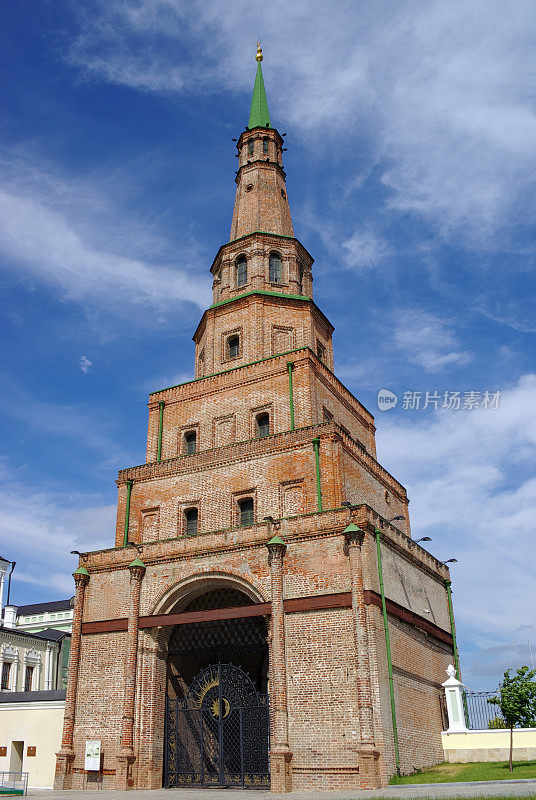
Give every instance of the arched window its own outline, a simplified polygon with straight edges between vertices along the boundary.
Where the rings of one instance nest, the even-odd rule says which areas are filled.
[[[256,438],[262,438],[266,437],[270,435],[270,418],[268,413],[262,413],[256,416]]]
[[[244,286],[247,282],[247,261],[245,256],[239,256],[236,262],[236,283],[237,287]]]
[[[185,515],[185,531],[187,536],[195,536],[198,531],[198,508],[191,508],[186,510]]]
[[[196,431],[188,431],[184,436],[184,450],[185,454],[192,454],[196,453],[197,447],[197,436]]]
[[[239,502],[239,522],[240,526],[247,527],[254,525],[254,503],[252,498],[247,498]]]
[[[248,143],[248,153],[249,155],[253,155],[254,151],[254,143],[253,139],[250,139]]]
[[[32,665],[27,665],[25,670],[24,691],[27,692],[31,691],[32,687],[33,677],[35,667]]]
[[[281,283],[281,279],[282,269],[281,259],[278,253],[271,252],[269,256],[269,278],[270,282],[275,283]]]
[[[1,690],[9,690],[10,678],[11,662],[4,662],[2,666],[1,685]]]
[[[263,151],[264,154],[268,154],[269,150],[268,147],[268,141],[270,141],[266,138],[262,139]]]

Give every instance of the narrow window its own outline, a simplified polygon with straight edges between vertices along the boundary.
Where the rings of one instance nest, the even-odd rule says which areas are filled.
[[[199,368],[199,375],[202,376],[204,375],[204,366],[205,358],[204,349],[200,352],[198,360]]]
[[[184,450],[185,454],[192,454],[196,453],[197,445],[197,435],[195,431],[190,431],[185,434],[184,439]]]
[[[185,512],[186,530],[186,536],[195,536],[198,531],[198,508],[190,508]]]
[[[227,342],[228,350],[228,358],[232,359],[239,358],[240,354],[240,340],[239,336],[235,335],[230,337]]]
[[[317,356],[321,361],[325,361],[325,356],[326,348],[318,341],[317,340],[317,345],[316,352]]]
[[[277,253],[271,252],[269,256],[269,278],[270,282],[275,283],[281,283],[281,275],[282,271],[281,266],[281,258]]]
[[[24,689],[25,692],[31,691],[33,674],[34,670],[34,666],[26,666],[25,676]]]
[[[1,685],[1,690],[9,690],[9,683],[11,664],[10,662],[4,662],[2,666]]]
[[[248,143],[248,151],[249,155],[253,155],[254,151],[254,142],[252,138]]]
[[[243,499],[239,504],[240,526],[247,527],[251,527],[254,523],[254,503],[252,498]]]
[[[245,256],[240,256],[236,262],[236,283],[237,287],[244,286],[247,282],[247,261]]]
[[[268,139],[266,138],[264,138],[262,143],[263,145],[263,152],[264,154],[268,154],[269,150],[268,149]]]
[[[260,413],[256,418],[256,438],[263,438],[269,436],[270,432],[270,418],[268,413]]]
[[[329,422],[333,420],[333,415],[329,410],[324,407],[323,408],[323,422]]]

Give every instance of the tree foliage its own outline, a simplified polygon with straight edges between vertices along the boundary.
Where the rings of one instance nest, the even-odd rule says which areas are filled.
[[[506,726],[510,729],[509,771],[513,771],[513,732],[514,726],[527,727],[536,727],[536,683],[533,678],[536,674],[536,669],[529,670],[528,666],[522,666],[513,676],[510,669],[505,671],[503,680],[500,684],[497,695],[488,699],[488,703],[494,704],[499,707]]]
[[[536,670],[531,670],[526,666],[522,666],[513,676],[510,669],[506,670],[503,680],[500,684],[497,695],[488,699],[488,703],[495,704],[500,708],[503,719],[509,729],[515,726],[526,727],[536,727],[536,683],[534,679]]]

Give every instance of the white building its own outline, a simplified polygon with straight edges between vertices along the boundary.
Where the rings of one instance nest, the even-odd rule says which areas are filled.
[[[29,772],[29,787],[34,788],[52,788],[55,766],[55,753],[60,747],[71,630],[73,612],[70,599],[22,606],[4,605],[6,582],[13,563],[0,557],[0,771]]]

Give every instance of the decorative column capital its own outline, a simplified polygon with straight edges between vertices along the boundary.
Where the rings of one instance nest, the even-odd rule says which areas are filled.
[[[85,587],[89,582],[90,577],[89,573],[85,567],[81,566],[73,572],[73,576],[76,587],[80,586]]]
[[[354,546],[361,546],[363,542],[365,534],[365,531],[364,531],[353,523],[350,523],[343,532],[347,546],[349,547]]]
[[[142,560],[136,557],[128,566],[129,570],[132,578],[141,581],[146,571],[146,566]]]
[[[275,535],[268,541],[266,545],[268,549],[269,555],[269,563],[271,564],[273,560],[278,559],[282,561],[287,550],[287,546],[284,542],[279,535]]]

